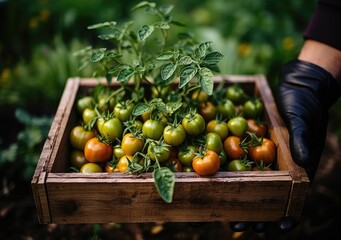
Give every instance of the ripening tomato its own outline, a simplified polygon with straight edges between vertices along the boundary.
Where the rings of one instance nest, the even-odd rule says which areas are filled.
[[[185,130],[181,124],[179,124],[176,126],[167,125],[164,129],[163,134],[164,139],[166,143],[172,146],[177,146],[181,144],[185,141],[186,135],[186,134]]]
[[[84,148],[84,155],[88,162],[96,163],[97,162],[105,162],[111,160],[112,156],[113,150],[112,146],[106,143],[102,142],[96,137],[94,137],[87,141],[87,142]]]
[[[202,157],[197,156],[194,160],[193,159],[192,166],[193,168],[196,173],[202,176],[214,175],[220,168],[220,160],[219,156],[216,152],[211,150],[207,150],[204,156]]]
[[[256,98],[257,99],[247,100],[245,103],[244,102],[242,114],[243,112],[243,117],[248,118],[258,119],[259,118],[262,116],[264,107],[262,102],[260,99]]]
[[[206,92],[201,89],[197,89],[192,93],[191,97],[192,99],[200,103],[206,102],[208,100],[208,96]]]
[[[181,172],[182,172],[182,167],[183,169],[181,162],[175,157],[171,157],[165,162],[167,167],[168,165],[169,167],[172,171]]]
[[[133,160],[133,156],[127,155],[125,155],[121,157],[118,162],[117,167],[120,173],[121,172],[128,172],[129,168],[129,163]]]
[[[197,136],[201,134],[205,131],[205,121],[203,117],[200,114],[196,113],[188,113],[183,119],[182,121],[182,125],[189,136]]]
[[[113,154],[116,159],[120,159],[124,154],[125,156],[125,154],[122,149],[121,145],[115,145],[113,148]]]
[[[257,137],[262,137],[266,136],[267,132],[267,126],[263,123],[259,122],[254,119],[247,119],[248,128],[247,128],[249,132],[254,133],[255,133]]]
[[[246,152],[240,145],[240,138],[236,136],[230,135],[232,136],[228,136],[224,141],[223,145],[227,155],[229,159],[233,160],[234,159],[242,159],[245,157],[246,153]]]
[[[205,122],[209,122],[211,120],[215,119],[216,116],[218,111],[217,108],[212,102],[208,101],[200,104],[199,108],[198,113],[204,118]]]
[[[95,132],[92,132],[94,131],[84,129],[83,126],[78,125],[74,127],[73,127],[70,133],[69,139],[70,141],[71,146],[76,149],[84,151],[84,147],[87,141],[92,138],[95,137]]]
[[[207,149],[215,151],[218,155],[222,150],[223,148],[223,144],[219,135],[216,133],[211,132],[206,135],[206,147]]]
[[[206,126],[206,132],[208,133],[213,132],[219,135],[222,141],[223,140],[228,136],[228,127],[226,122],[217,120],[212,120],[208,122]]]
[[[115,173],[119,172],[119,170],[117,166],[115,165],[113,165],[108,162],[105,164],[105,172],[111,173]]]
[[[266,138],[259,138],[259,143],[249,147],[248,150],[248,154],[250,159],[255,161],[259,164],[269,165],[270,164],[275,161],[277,151],[275,143],[270,139]]]
[[[142,129],[142,133],[148,138],[154,139],[155,140],[159,140],[163,134],[163,133],[165,126],[163,122],[158,120],[148,119],[143,124]]]
[[[83,173],[94,173],[103,172],[103,170],[101,166],[99,164],[95,163],[86,163],[81,167],[80,172]]]
[[[144,145],[144,139],[142,138],[136,137],[131,133],[126,133],[122,139],[121,146],[122,149],[126,156],[127,155],[133,156],[136,152],[140,152],[143,149]]]

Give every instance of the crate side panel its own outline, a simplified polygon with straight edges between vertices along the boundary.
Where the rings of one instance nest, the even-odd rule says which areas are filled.
[[[109,178],[105,181],[97,182],[87,181],[77,182],[73,179],[61,181],[55,178],[55,182],[50,178],[47,185],[51,208],[52,221],[56,223],[91,223],[114,222],[120,223],[131,222],[144,222],[167,221],[171,222],[206,221],[268,221],[280,219],[286,212],[286,206],[291,186],[291,180],[282,176],[274,177],[269,174],[262,177],[242,178],[197,178],[195,182],[188,178],[177,179],[175,186],[173,202],[169,204],[162,200],[156,190],[152,178],[142,179],[131,178],[124,181],[120,178],[119,183]]]

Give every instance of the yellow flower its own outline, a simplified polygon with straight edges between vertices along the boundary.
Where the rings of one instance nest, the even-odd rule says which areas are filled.
[[[295,46],[295,42],[293,38],[291,37],[285,37],[282,41],[282,46],[285,51],[291,51]]]
[[[239,55],[244,57],[249,55],[251,51],[251,45],[248,43],[241,43],[239,46],[239,47],[238,51]]]

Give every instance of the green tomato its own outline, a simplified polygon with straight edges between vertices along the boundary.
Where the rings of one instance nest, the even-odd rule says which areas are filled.
[[[248,166],[241,161],[243,160],[236,159],[229,162],[229,164],[227,166],[227,170],[230,171],[244,171],[251,170],[251,168],[252,167]]]
[[[216,133],[211,132],[206,135],[206,145],[207,149],[212,150],[219,154],[223,149],[223,145],[220,136]]]
[[[82,114],[82,118],[84,123],[87,124],[92,120],[96,118],[97,116],[97,114],[95,110],[91,108],[85,108]]]
[[[93,98],[94,97],[89,96],[85,96],[83,97],[79,99],[78,98],[77,105],[77,110],[81,115],[86,108],[91,108],[93,107],[95,102]]]
[[[228,127],[226,122],[217,120],[212,120],[208,122],[206,126],[206,132],[208,133],[212,132],[218,134],[220,136],[221,140],[224,140],[228,135]]]
[[[184,128],[187,134],[191,136],[197,136],[201,134],[205,131],[205,121],[203,117],[200,114],[196,113],[189,113],[183,118],[182,123],[182,125]]]
[[[159,140],[163,134],[164,128],[165,128],[164,123],[158,120],[149,119],[145,121],[142,126],[142,133],[148,138],[154,139],[155,140]]]
[[[247,98],[247,97],[243,89],[240,85],[241,84],[236,83],[227,87],[226,91],[226,95],[227,99],[231,100],[234,104],[238,105],[244,103]]]
[[[178,125],[174,127],[170,125],[169,125],[164,128],[163,135],[164,139],[166,143],[172,146],[177,146],[181,144],[185,141],[186,135],[185,129],[184,129],[182,125],[178,124],[180,125]]]
[[[243,136],[246,133],[248,125],[246,119],[242,117],[235,117],[231,119],[227,123],[229,131],[232,135],[239,137]]]
[[[178,158],[182,164],[183,166],[192,167],[192,162],[193,160],[196,156],[197,151],[198,151],[196,147],[191,145],[187,145],[185,146],[180,148],[179,152],[178,153]]]
[[[256,99],[254,100],[248,100],[244,103],[242,112],[244,117],[247,118],[251,118],[255,119],[260,118],[263,113],[264,107],[262,102],[260,99]]]
[[[71,146],[75,149],[77,149],[83,151],[85,146],[86,142],[92,138],[95,137],[95,132],[92,132],[94,131],[84,129],[82,126],[78,125],[71,130],[69,137],[69,139]]]
[[[120,102],[116,104],[114,108],[114,113],[115,117],[116,117],[122,122],[129,120],[129,119],[132,114],[132,112],[134,108],[135,104],[131,102]]]
[[[171,151],[170,152],[170,148],[165,145],[159,145],[154,142],[153,142],[149,144],[147,151],[148,156],[149,156],[152,161],[164,162],[169,159]]]
[[[217,107],[219,113],[224,117],[229,119],[235,116],[236,114],[236,109],[234,104],[231,100],[227,99],[225,99],[224,102],[218,104]]]
[[[114,117],[107,120],[106,120],[103,118],[99,118],[97,121],[97,127],[99,131],[100,135],[107,139],[111,141],[114,141],[118,139],[121,139],[123,132],[123,127],[121,122],[118,118]]]

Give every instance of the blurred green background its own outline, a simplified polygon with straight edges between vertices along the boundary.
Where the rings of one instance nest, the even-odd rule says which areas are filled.
[[[97,34],[87,29],[88,25],[111,20],[122,22],[132,17],[139,20],[146,15],[131,14],[130,8],[140,1],[132,0],[57,0],[0,0],[0,113],[2,124],[0,131],[0,153],[1,199],[4,204],[30,192],[29,186],[34,170],[67,79],[74,76],[91,77],[93,69],[89,67],[82,71],[78,71],[79,60],[72,54],[76,51],[89,45],[98,45]],[[280,66],[286,62],[295,58],[303,42],[302,34],[316,5],[316,1],[290,0],[285,1],[262,0],[185,0],[154,1],[174,5],[175,19],[188,25],[189,29],[202,41],[213,40],[212,47],[227,57],[220,65],[222,74],[265,74],[272,89],[276,87]],[[340,137],[341,130],[338,126],[341,116],[336,110],[338,106],[334,106],[331,113],[331,125]]]

